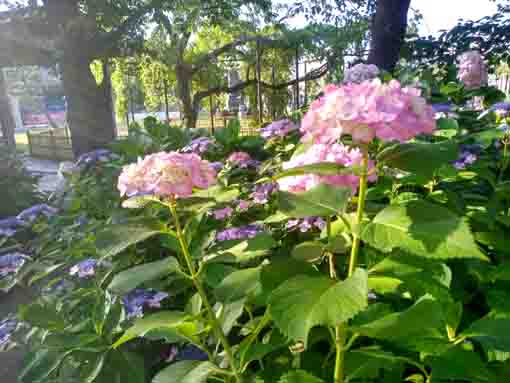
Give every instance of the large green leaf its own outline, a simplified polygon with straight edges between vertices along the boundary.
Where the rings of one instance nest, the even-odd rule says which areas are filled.
[[[325,382],[322,379],[318,378],[303,370],[294,370],[288,372],[279,379],[278,383],[321,383]]]
[[[255,258],[267,255],[272,247],[277,244],[270,234],[266,234],[262,233],[253,238],[240,241],[224,241],[209,251],[214,253],[207,255],[207,261],[210,262],[212,261],[230,263],[245,262]]]
[[[459,346],[451,349],[444,353],[436,357],[432,358],[431,365],[432,369],[431,378],[431,383],[439,383],[455,381],[464,381],[474,383],[483,383],[494,382],[496,379],[480,358],[477,353],[461,349]]]
[[[298,176],[308,174],[314,174],[326,176],[331,176],[343,174],[347,174],[360,173],[360,168],[349,167],[333,162],[323,162],[319,163],[311,164],[297,167],[285,170],[273,177],[275,180],[291,176]]]
[[[261,289],[260,278],[261,267],[256,267],[254,268],[249,268],[235,271],[230,274],[216,287],[215,292],[216,297],[222,302],[226,303],[236,301],[251,296]]]
[[[487,350],[488,349],[502,351],[510,351],[510,320],[507,318],[494,318],[487,316],[473,323],[469,328],[462,332],[461,336],[473,339],[483,344]]]
[[[457,159],[458,155],[458,145],[452,141],[444,141],[439,143],[430,143],[418,142],[398,144],[393,145],[383,150],[377,157],[378,162],[388,166],[402,170],[430,179],[439,168],[448,163]]]
[[[69,355],[72,351],[58,352],[46,349],[38,349],[27,354],[25,360],[23,369],[19,372],[19,381],[23,383],[43,383],[47,382],[50,375],[58,369],[65,357]]]
[[[180,270],[178,260],[173,257],[169,257],[162,260],[133,267],[119,273],[115,276],[107,288],[118,295],[123,295],[133,289],[144,283],[161,277],[165,275],[177,272]]]
[[[165,368],[161,371],[153,378],[152,383],[205,383],[207,379],[214,371],[218,369],[215,365],[209,362],[185,360],[187,361],[176,362]]]
[[[425,296],[419,300],[412,306],[406,310],[401,312],[392,313],[374,321],[360,326],[353,326],[353,331],[369,337],[406,343],[414,338],[418,339],[435,338],[437,329],[441,327],[444,321],[444,317],[440,304],[431,297]]]
[[[163,311],[136,320],[132,326],[126,330],[122,337],[113,344],[113,347],[116,348],[134,338],[145,335],[154,330],[168,330],[175,331],[178,335],[179,331],[179,327],[185,325],[187,316],[184,312],[170,311]]]
[[[276,325],[291,339],[304,342],[306,346],[309,331],[315,326],[320,325],[334,326],[345,322],[367,307],[368,303],[367,299],[368,293],[367,273],[359,268],[352,276],[344,281],[335,281],[323,276],[298,275],[280,285],[272,294],[270,298],[270,313]]]
[[[476,244],[468,224],[464,218],[459,217],[446,208],[420,200],[416,200],[400,205],[390,205],[378,214],[371,223],[366,226],[362,234],[363,240],[379,250],[388,252],[395,248],[399,248],[414,255],[437,259],[460,258],[474,258],[487,260],[486,256],[482,253]]]
[[[100,254],[104,258],[115,256],[130,246],[150,238],[163,232],[164,228],[160,222],[152,220],[150,221],[143,221],[139,220],[121,224],[111,225],[97,235],[96,245]]]
[[[413,362],[408,359],[403,357],[399,357],[387,351],[385,351],[377,347],[365,347],[347,352],[345,357],[346,365],[346,380],[350,382],[359,380],[376,381],[381,378],[381,370],[388,370],[397,369],[406,363]]]
[[[279,192],[278,196],[279,204],[279,209],[285,214],[290,217],[300,218],[312,216],[332,216],[343,212],[347,204],[352,193],[352,189],[335,187],[327,184],[321,184],[316,187],[305,192],[299,193]]]

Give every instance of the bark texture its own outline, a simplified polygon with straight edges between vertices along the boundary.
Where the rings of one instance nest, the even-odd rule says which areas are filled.
[[[4,70],[0,69],[0,123],[2,131],[2,135],[9,149],[15,149],[15,122],[14,118],[12,114],[12,110],[8,96],[6,83],[3,71]]]

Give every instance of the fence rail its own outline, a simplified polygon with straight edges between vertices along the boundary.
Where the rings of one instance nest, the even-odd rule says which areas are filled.
[[[69,130],[66,128],[61,128],[57,129],[52,129],[32,131],[27,132],[28,145],[30,155],[35,157],[58,160],[73,160],[72,142]],[[213,129],[221,129],[226,127],[230,121],[237,119],[235,116],[223,116],[214,118],[214,122],[210,119],[198,119],[196,127],[211,131]],[[240,120],[241,130],[241,135],[258,135],[258,129],[256,121],[252,116],[248,116]],[[128,131],[122,130],[118,133],[121,137],[126,135]]]

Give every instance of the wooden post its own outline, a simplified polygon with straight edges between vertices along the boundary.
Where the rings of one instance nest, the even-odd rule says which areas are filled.
[[[214,122],[214,118],[213,101],[213,97],[211,94],[209,97],[210,116],[211,125],[210,130],[211,134],[214,134],[215,129]]]
[[[257,41],[256,50],[256,73],[257,99],[258,119],[258,123],[261,124],[263,119],[263,107],[262,103],[261,82],[261,60],[260,43],[261,42]]]
[[[170,122],[169,109],[168,90],[168,84],[167,79],[164,79],[164,91],[165,109],[165,114],[167,122],[168,123]]]
[[[296,77],[295,92],[294,97],[295,95],[295,110],[299,109],[300,105],[299,98],[299,45],[296,45],[295,56],[295,67]]]

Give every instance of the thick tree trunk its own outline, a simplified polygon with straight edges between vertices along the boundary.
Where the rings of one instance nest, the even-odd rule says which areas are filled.
[[[3,139],[5,139],[7,144],[7,148],[14,150],[16,146],[15,141],[15,122],[14,118],[12,114],[12,110],[7,91],[7,87],[3,71],[0,67],[0,124],[1,126]]]
[[[377,0],[377,6],[371,29],[372,37],[368,62],[376,65],[380,68],[389,72],[393,71],[400,55],[400,51],[405,35],[407,27],[407,16],[411,0]]]
[[[100,148],[103,148],[115,138],[115,125],[113,115],[111,94],[107,78],[103,80],[102,84],[98,85],[90,69],[90,60],[86,57],[81,57],[76,50],[67,49],[66,53],[61,62],[63,85],[67,100],[68,121],[70,126],[73,150],[75,156]]]
[[[176,67],[177,91],[177,96],[181,102],[182,110],[185,122],[185,126],[188,128],[195,128],[198,117],[199,99],[197,103],[192,98],[191,92],[192,74],[191,70],[186,64],[177,64]]]

